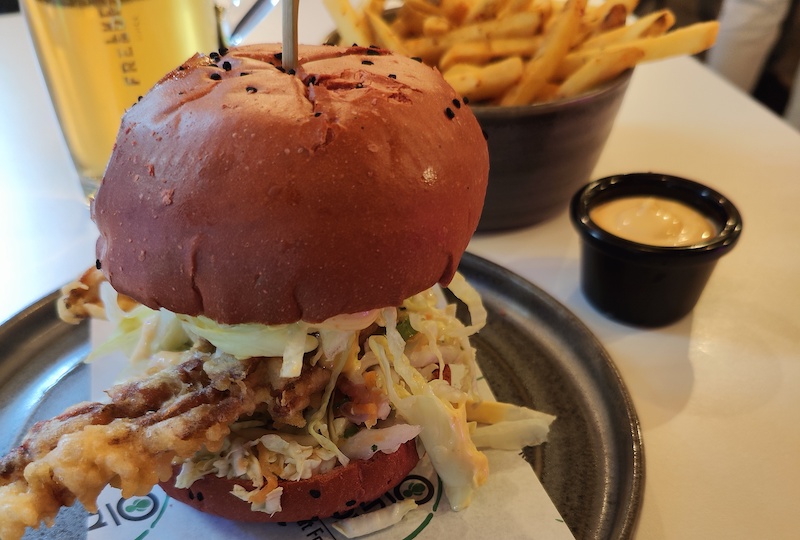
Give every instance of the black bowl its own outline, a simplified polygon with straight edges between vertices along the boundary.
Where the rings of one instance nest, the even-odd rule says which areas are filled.
[[[591,183],[578,191],[571,200],[570,217],[582,240],[581,261],[581,287],[588,301],[607,316],[625,323],[648,327],[662,326],[674,322],[689,313],[695,306],[719,258],[729,252],[737,242],[742,230],[742,218],[734,205],[717,191],[691,180],[655,173],[635,173],[604,178]],[[616,198],[636,195],[657,196],[680,201],[701,212],[716,225],[717,235],[691,245],[675,247],[654,246],[623,239],[602,228],[590,218],[590,211],[599,204]]]
[[[628,70],[614,79],[575,97],[536,104],[506,107],[473,103],[470,107],[487,137],[490,160],[489,180],[483,212],[477,228],[478,232],[505,230],[530,226],[546,220],[566,210],[574,190],[587,183],[604,147],[629,84],[633,70]],[[339,32],[335,31],[325,37],[324,43],[334,45],[340,42]],[[384,10],[384,18],[390,22],[396,17],[397,9]]]
[[[613,80],[574,98],[530,105],[506,107],[471,104],[472,109],[487,137],[490,160],[489,182],[483,211],[477,231],[489,231],[517,228],[534,225],[558,214],[568,208],[570,199],[577,188],[587,183],[604,147],[628,86],[632,72],[628,71]]]

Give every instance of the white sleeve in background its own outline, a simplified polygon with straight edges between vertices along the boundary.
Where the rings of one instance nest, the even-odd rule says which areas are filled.
[[[720,27],[716,42],[705,57],[708,66],[749,94],[759,79],[767,59],[779,36],[783,22],[790,6],[790,0],[724,0],[719,17]]]
[[[784,114],[785,120],[796,129],[800,131],[800,64],[796,71],[788,102]]]

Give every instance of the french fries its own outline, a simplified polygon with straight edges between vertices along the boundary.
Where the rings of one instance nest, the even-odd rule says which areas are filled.
[[[623,72],[635,66],[644,56],[644,51],[634,47],[623,47],[611,53],[594,56],[581,67],[574,72],[559,86],[553,97],[557,99],[569,98],[585,92],[617,76]]]
[[[573,36],[577,31],[581,22],[581,18],[586,6],[586,0],[568,0],[561,12],[562,16],[558,17],[545,36],[542,46],[526,65],[520,83],[507,91],[500,100],[500,105],[508,106],[529,104],[534,101],[540,91],[545,87],[552,77],[559,64],[569,51]]]
[[[469,100],[481,101],[489,99],[495,96],[504,94],[519,81],[522,76],[524,67],[522,59],[516,55],[485,66],[478,66],[471,64],[455,64],[447,72],[443,73],[445,79],[461,96],[470,96]]]
[[[577,96],[616,77],[640,63],[654,61],[673,56],[697,54],[713,46],[719,28],[715,20],[672,30],[676,16],[666,8],[637,19],[631,16],[639,0],[604,0],[586,5],[588,0],[407,0],[387,18],[383,0],[361,0],[357,9],[347,0],[322,0],[337,25],[341,44],[377,45],[416,58],[439,69],[447,81],[462,95],[473,101],[506,106],[515,106]]]

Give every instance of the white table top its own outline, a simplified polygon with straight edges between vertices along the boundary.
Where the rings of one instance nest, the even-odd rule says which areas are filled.
[[[610,174],[651,170],[685,176],[717,188],[737,204],[746,223],[740,243],[719,263],[694,313],[675,324],[658,330],[633,329],[607,320],[586,303],[578,287],[578,238],[564,213],[545,223],[519,231],[475,237],[469,250],[512,269],[554,296],[584,321],[606,347],[618,367],[631,394],[643,428],[646,468],[645,497],[636,537],[649,539],[766,538],[796,538],[800,527],[800,461],[800,259],[800,134],[693,60],[682,57],[638,68],[594,177]],[[0,89],[0,322],[68,281],[94,262],[93,246],[95,234],[36,64],[20,15],[4,15],[0,17],[0,47],[6,58]],[[333,25],[313,4],[301,7],[301,40],[318,42]],[[273,13],[252,39],[279,40],[279,16]]]

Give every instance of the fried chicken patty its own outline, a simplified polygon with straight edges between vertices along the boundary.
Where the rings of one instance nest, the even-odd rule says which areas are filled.
[[[232,356],[206,351],[206,346],[191,351],[184,362],[148,377],[114,386],[107,392],[110,403],[86,402],[73,406],[59,416],[34,424],[20,444],[0,460],[0,538],[20,538],[27,526],[36,527],[42,521],[51,522],[61,506],[72,505],[77,499],[90,511],[96,511],[96,498],[107,484],[121,488],[125,497],[147,494],[154,485],[171,477],[173,461],[189,458],[202,448],[216,450],[228,434],[231,423],[258,410],[269,410],[273,422],[304,426],[303,411],[328,382],[331,372],[321,367],[306,366],[299,378],[281,380],[277,388],[272,382],[270,359],[256,358],[238,360]]]

